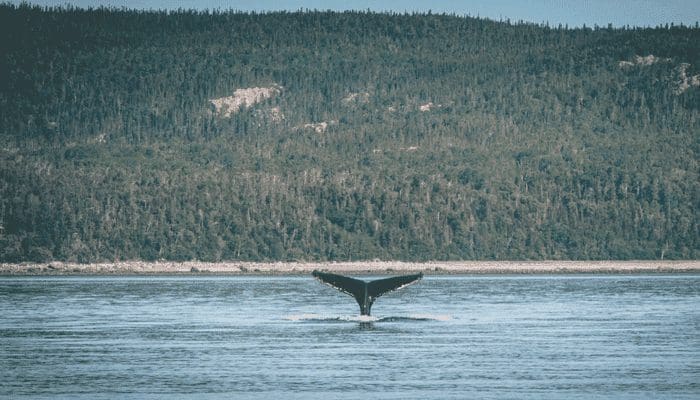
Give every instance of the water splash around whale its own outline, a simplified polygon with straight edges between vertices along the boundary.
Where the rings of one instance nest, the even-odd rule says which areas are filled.
[[[295,314],[284,316],[282,319],[293,322],[342,322],[365,323],[401,322],[437,321],[442,322],[449,321],[453,319],[452,315],[429,314],[413,314],[402,316],[383,316],[351,315],[331,315],[306,313],[304,314]]]

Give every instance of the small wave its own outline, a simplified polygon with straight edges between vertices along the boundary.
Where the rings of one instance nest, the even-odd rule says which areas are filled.
[[[294,315],[290,315],[283,317],[283,319],[291,321],[304,321],[323,320],[327,317],[317,314],[296,314]]]
[[[409,318],[420,320],[427,320],[444,321],[448,321],[452,320],[452,316],[444,314],[443,315],[427,314],[411,314],[413,315],[409,315]]]
[[[378,320],[380,322],[388,322],[411,321],[448,321],[452,319],[452,317],[448,315],[419,314],[415,314],[407,316],[395,316],[383,317]]]
[[[288,315],[283,318],[290,321],[318,321],[316,322],[325,321],[327,322],[332,321],[339,321],[362,322],[376,322],[381,319],[371,316],[358,315],[354,316],[333,316],[317,314],[300,314],[296,315]]]

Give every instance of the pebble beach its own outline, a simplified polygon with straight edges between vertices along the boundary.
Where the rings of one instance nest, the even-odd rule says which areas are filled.
[[[347,274],[397,274],[423,272],[425,274],[548,274],[581,273],[590,274],[605,273],[700,273],[700,260],[671,261],[641,261],[444,261],[420,262],[380,261],[324,262],[200,262],[196,261],[180,262],[158,261],[159,262],[127,261],[83,264],[66,262],[31,263],[0,263],[0,275],[84,275],[197,274],[246,275],[308,274],[315,270]]]

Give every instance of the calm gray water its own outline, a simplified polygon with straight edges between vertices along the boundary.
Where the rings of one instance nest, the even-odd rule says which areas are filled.
[[[587,398],[598,399],[700,399],[700,275],[613,276],[426,276],[420,283],[383,297],[374,304],[372,322],[360,321],[355,300],[308,277],[0,277],[0,397],[19,398],[302,398],[306,399],[349,398],[440,399],[450,398],[539,399]]]

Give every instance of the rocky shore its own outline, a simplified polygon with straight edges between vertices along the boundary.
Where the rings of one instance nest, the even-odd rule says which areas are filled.
[[[550,274],[575,273],[700,273],[700,260],[670,261],[645,261],[486,261],[416,262],[383,261],[331,262],[221,262],[212,263],[192,261],[186,262],[175,262],[161,261],[155,262],[129,261],[85,264],[64,262],[0,264],[0,275],[142,275],[194,274],[251,275],[306,274],[316,269],[345,274],[397,274],[417,272],[428,274]]]

